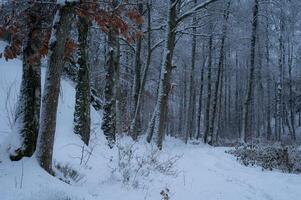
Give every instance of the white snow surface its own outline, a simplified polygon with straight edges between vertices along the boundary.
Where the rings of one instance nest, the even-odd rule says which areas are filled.
[[[167,137],[161,155],[162,159],[170,156],[181,155],[175,167],[178,171],[178,176],[168,176],[156,172],[147,177],[138,177],[139,187],[135,188],[130,185],[124,185],[118,174],[112,175],[112,170],[117,167],[118,152],[116,148],[111,150],[107,146],[103,135],[99,127],[101,122],[101,113],[97,113],[92,109],[92,115],[93,131],[90,144],[94,149],[90,159],[86,165],[80,164],[81,148],[83,144],[78,136],[73,134],[73,115],[75,91],[71,84],[64,80],[62,81],[54,149],[54,161],[67,164],[78,171],[83,177],[78,183],[67,184],[47,174],[44,170],[40,168],[36,160],[35,155],[31,158],[25,158],[18,162],[11,162],[8,157],[7,150],[12,134],[7,123],[5,104],[6,93],[10,85],[14,82],[14,95],[18,93],[21,76],[21,62],[17,60],[7,62],[1,59],[0,64],[0,141],[0,200],[116,200],[159,200],[163,197],[159,193],[167,187],[170,191],[170,200],[182,200],[186,199],[194,200],[301,200],[301,175],[287,174],[276,171],[262,171],[260,167],[244,167],[231,155],[225,153],[226,148],[215,148],[201,144],[195,145],[191,144],[185,145],[181,141]],[[142,140],[134,145],[136,150],[141,154],[147,154],[152,147]],[[129,144],[134,143],[128,138],[123,136],[118,143]],[[15,96],[10,98],[11,104],[16,101]]]

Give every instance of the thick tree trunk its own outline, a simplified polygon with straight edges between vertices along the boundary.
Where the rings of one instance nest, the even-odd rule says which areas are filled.
[[[17,148],[14,153],[10,155],[10,159],[15,161],[19,160],[24,156],[30,157],[34,152],[36,148],[36,143],[38,135],[39,123],[40,104],[41,94],[41,76],[40,61],[38,61],[34,64],[29,61],[30,57],[36,53],[31,48],[31,41],[28,41],[27,47],[23,51],[23,69],[22,80],[16,116],[16,126],[19,126],[18,131],[21,137],[21,147]]]
[[[72,4],[67,3],[64,7],[61,8],[55,20],[59,20],[60,21],[55,21],[53,33],[51,40],[49,58],[46,74],[45,84],[42,102],[41,123],[39,131],[39,139],[38,160],[40,164],[47,172],[52,173],[52,159],[54,140],[56,125],[56,116],[57,112],[58,100],[60,88],[60,79],[61,73],[64,63],[64,56],[65,44],[69,35],[71,27],[72,22],[74,17]]]
[[[40,67],[41,63],[41,55],[39,55],[39,50],[43,48],[45,38],[44,35],[44,31],[43,22],[51,23],[53,16],[51,15],[47,18],[40,18],[39,16],[48,12],[52,13],[52,8],[48,6],[42,8],[41,4],[35,3],[28,12],[28,28],[30,29],[27,42],[23,51],[23,65],[22,82],[18,102],[18,106],[16,112],[15,121],[18,133],[20,135],[21,145],[18,149],[18,146],[10,156],[11,160],[18,161],[24,156],[30,157],[35,152],[39,128],[40,105],[41,97],[41,71]]]
[[[91,119],[90,118],[90,99],[91,95],[90,88],[90,68],[88,60],[88,35],[90,23],[86,17],[80,15],[78,23],[78,41],[79,47],[78,58],[78,62],[79,68],[77,74],[76,97],[75,103],[74,122],[74,133],[80,135],[83,142],[87,145],[89,144]]]

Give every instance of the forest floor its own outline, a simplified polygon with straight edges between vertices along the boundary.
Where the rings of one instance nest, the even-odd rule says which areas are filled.
[[[288,174],[277,171],[264,171],[259,167],[246,167],[241,165],[234,156],[224,153],[229,148],[213,147],[202,144],[185,144],[178,140],[171,138],[166,138],[163,151],[159,153],[154,151],[152,146],[144,142],[143,137],[139,143],[134,143],[127,137],[120,138],[116,147],[112,149],[108,148],[100,128],[101,118],[101,113],[92,112],[92,136],[89,147],[85,147],[83,157],[82,155],[83,145],[79,137],[73,134],[73,115],[75,90],[68,81],[62,81],[62,89],[60,97],[54,151],[54,162],[71,169],[77,170],[75,172],[69,171],[70,179],[57,172],[58,176],[53,178],[40,168],[34,156],[30,158],[25,158],[18,162],[11,162],[8,158],[7,148],[9,143],[14,143],[14,135],[9,126],[9,114],[16,102],[21,76],[21,62],[17,60],[6,62],[1,59],[0,64],[0,200],[145,200],[158,200],[162,199],[161,191],[168,193],[170,200],[263,200],[299,200],[301,196],[301,175]],[[138,165],[139,161],[146,161],[144,168]],[[65,180],[70,184],[60,181],[58,177]]]

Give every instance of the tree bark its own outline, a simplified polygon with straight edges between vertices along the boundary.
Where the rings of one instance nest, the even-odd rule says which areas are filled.
[[[132,111],[131,115],[133,124],[131,124],[130,131],[130,133],[133,139],[136,140],[139,134],[138,126],[140,119],[140,105],[138,106],[141,96],[140,92],[141,90],[141,83],[142,85],[141,78],[141,53],[142,39],[142,35],[137,38],[136,44],[135,55],[135,61],[134,65],[135,71],[135,75],[134,79],[132,99],[133,99]],[[138,9],[140,15],[143,15],[143,4],[139,2]],[[141,31],[142,29],[142,25],[139,25],[137,30]],[[147,12],[150,13],[150,11]],[[150,48],[149,46],[148,49]]]
[[[69,35],[72,23],[74,16],[72,3],[67,3],[58,11],[59,15],[56,16],[55,23],[52,37],[51,38],[48,66],[47,67],[45,83],[41,110],[42,108],[41,117],[41,125],[39,131],[39,145],[38,154],[37,154],[39,163],[47,172],[52,174],[52,159],[54,140],[56,125],[56,116],[57,112],[58,100],[60,88],[60,79],[61,73],[64,63],[64,56],[65,44]]]
[[[117,42],[118,44],[117,34],[112,28],[109,32],[108,37],[108,42],[109,50],[107,58],[108,58],[107,63],[107,72],[106,77],[105,90],[104,94],[105,102],[103,108],[104,111],[103,114],[102,129],[105,136],[108,141],[108,144],[111,149],[114,145],[116,137],[116,104],[116,100],[114,96],[114,77],[116,67],[114,66],[118,63],[116,63],[117,51]]]
[[[175,43],[175,38],[176,34],[175,30],[176,26],[177,8],[177,0],[169,0],[169,7],[168,22],[166,36],[165,46],[163,56],[163,60],[161,68],[161,72],[158,97],[156,105],[153,116],[154,116],[154,127],[152,131],[148,133],[148,137],[154,133],[156,137],[156,143],[159,149],[162,149],[163,137],[164,139],[165,118],[167,115],[168,98],[171,87],[170,83],[172,68],[172,60]]]
[[[186,134],[185,142],[187,143],[188,138],[192,139],[193,133],[194,135],[195,125],[195,91],[194,86],[195,80],[194,80],[196,57],[196,47],[197,43],[196,32],[196,28],[194,27],[192,29],[192,40],[191,59],[190,79],[189,82],[189,99],[188,106],[189,104],[188,111],[188,117],[187,115],[188,124],[187,122],[188,128]],[[193,16],[192,23],[193,26],[198,26],[197,25],[197,20],[195,16]],[[193,2],[193,6],[196,6],[197,4],[197,0],[194,0]]]
[[[199,97],[198,107],[197,124],[197,134],[196,139],[198,140],[200,138],[201,134],[201,120],[202,112],[203,100],[203,96],[204,80],[204,71],[206,63],[205,49],[205,45],[203,43],[203,56],[201,72],[200,88]]]
[[[77,74],[76,97],[75,103],[74,120],[74,133],[80,135],[83,142],[87,145],[89,144],[91,119],[90,118],[90,99],[91,95],[90,88],[90,68],[88,60],[89,59],[88,50],[88,35],[90,24],[89,20],[84,16],[79,16],[78,20],[78,45],[79,43],[78,62],[79,68]]]
[[[289,100],[290,116],[291,132],[291,139],[294,141],[296,141],[295,121],[295,111],[294,100],[293,91],[292,74],[293,56],[294,49],[293,47],[293,43],[292,45],[290,41],[289,44],[289,61],[288,65],[289,69],[288,68],[289,74]],[[294,38],[293,36],[292,39]]]
[[[224,21],[222,37],[221,41],[220,58],[219,56],[218,69],[216,83],[215,83],[212,106],[212,114],[210,126],[209,131],[209,136],[214,137],[215,120],[216,116],[217,109],[218,93],[221,76],[222,66],[223,68],[224,54],[224,49],[227,31],[227,25],[229,13],[230,1],[228,1],[227,6],[227,7],[224,12]]]
[[[45,31],[42,23],[51,23],[53,16],[54,15],[48,14],[52,12],[52,6],[43,6],[38,3],[34,3],[32,7],[27,12],[29,21],[26,22],[29,29],[30,29],[27,42],[23,51],[23,66],[21,87],[18,102],[18,106],[16,112],[16,116],[15,120],[17,131],[20,136],[21,142],[21,147],[17,148],[10,156],[10,159],[14,161],[20,160],[23,156],[31,157],[35,151],[38,136],[40,112],[41,90],[41,55],[39,55],[39,51],[43,48],[45,37]],[[47,12],[48,16],[43,18],[39,17],[44,14]]]
[[[205,114],[205,121],[204,123],[205,127],[204,138],[204,143],[212,145],[212,137],[213,136],[209,135],[210,122],[211,106],[211,80],[212,74],[211,76],[212,66],[212,53],[213,49],[212,47],[213,39],[212,32],[209,39],[209,48],[208,64],[207,85],[207,98]],[[212,28],[209,29],[212,31]],[[211,24],[210,26],[212,26]]]
[[[278,78],[277,83],[276,102],[276,110],[275,129],[276,138],[279,142],[281,140],[282,130],[281,132],[282,122],[283,109],[282,104],[282,89],[283,83],[282,85],[283,75],[283,62],[284,64],[283,55],[283,47],[284,49],[283,38],[284,25],[283,18],[283,11],[281,10],[280,28],[279,45],[278,68],[279,66]]]
[[[258,16],[259,4],[258,0],[254,0],[253,12],[252,23],[251,47],[250,60],[251,58],[250,65],[249,78],[247,90],[247,94],[244,107],[243,120],[243,127],[242,131],[243,131],[241,135],[244,142],[249,142],[252,138],[252,131],[250,127],[252,126],[251,117],[250,119],[251,111],[251,107],[253,99],[254,89],[255,68],[255,49],[257,37]]]

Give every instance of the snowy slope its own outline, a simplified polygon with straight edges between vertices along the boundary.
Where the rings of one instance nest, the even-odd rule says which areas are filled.
[[[5,105],[6,93],[13,82],[13,94],[10,98],[11,103],[16,101],[21,75],[21,62],[17,60],[8,62],[0,60],[0,182],[0,200],[64,200],[68,199],[93,200],[161,200],[160,191],[166,188],[170,189],[170,200],[182,200],[186,199],[193,200],[251,200],[299,200],[301,196],[301,176],[273,171],[263,171],[258,167],[249,168],[241,166],[232,155],[223,153],[227,148],[214,148],[204,145],[185,145],[180,141],[168,137],[161,156],[163,158],[181,155],[175,167],[179,171],[177,176],[169,176],[158,173],[153,173],[147,177],[138,177],[139,184],[138,188],[134,188],[130,185],[124,185],[118,173],[112,174],[118,163],[118,152],[116,148],[112,150],[108,149],[102,133],[99,127],[101,122],[101,114],[92,111],[93,131],[89,148],[93,148],[90,160],[85,154],[82,165],[80,163],[83,144],[77,136],[73,134],[72,127],[75,91],[71,84],[63,79],[59,105],[58,118],[54,152],[54,159],[56,163],[67,164],[78,171],[82,176],[81,180],[70,185],[63,182],[49,175],[39,167],[35,158],[26,158],[19,162],[11,162],[7,157],[7,148],[12,135],[7,121]],[[142,141],[134,145],[136,151],[146,155],[153,148]],[[126,144],[132,143],[129,138],[122,138],[119,143]]]

